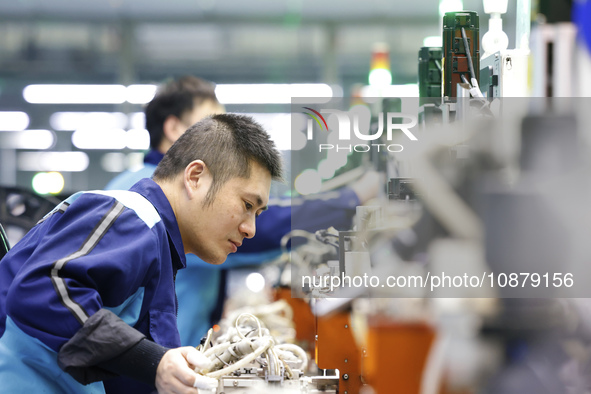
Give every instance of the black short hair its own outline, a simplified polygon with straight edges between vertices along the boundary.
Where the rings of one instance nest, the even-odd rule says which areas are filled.
[[[183,172],[188,164],[195,160],[202,160],[208,167],[213,177],[212,185],[205,199],[205,204],[211,204],[216,194],[225,182],[235,177],[249,178],[250,174],[251,162],[256,162],[268,170],[273,180],[282,180],[282,167],[281,156],[274,143],[262,126],[248,116],[233,114],[219,114],[201,120],[192,126],[173,144],[155,170],[153,177],[155,181],[171,180],[179,174]]]
[[[163,126],[166,119],[171,115],[181,118],[184,113],[191,110],[206,101],[210,101],[215,104],[219,104],[215,92],[215,85],[203,79],[192,76],[184,76],[178,79],[168,81],[159,88],[155,96],[147,105],[145,109],[146,128],[150,135],[150,145],[152,149],[157,149],[163,137]]]

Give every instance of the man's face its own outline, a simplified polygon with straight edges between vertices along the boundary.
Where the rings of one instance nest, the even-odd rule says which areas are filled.
[[[170,147],[189,127],[208,116],[218,114],[225,113],[225,110],[223,106],[211,100],[207,100],[195,106],[190,111],[186,111],[180,118],[172,115],[168,118],[164,125],[164,137],[158,149],[164,154]]]
[[[184,128],[183,132],[188,128],[194,124],[208,116],[212,115],[225,113],[224,107],[220,104],[216,103],[211,100],[206,100],[199,104],[200,105],[195,105],[191,111],[184,113],[181,118]]]
[[[179,220],[182,224],[181,232],[186,252],[192,252],[208,263],[215,264],[222,264],[226,259],[228,254],[236,251],[245,238],[252,238],[255,234],[255,219],[267,206],[271,182],[270,172],[257,163],[251,161],[251,170],[249,179],[236,177],[226,182],[218,191],[210,205],[203,205],[212,180],[209,173],[204,174],[199,180],[201,186],[187,202],[185,212],[181,213]]]

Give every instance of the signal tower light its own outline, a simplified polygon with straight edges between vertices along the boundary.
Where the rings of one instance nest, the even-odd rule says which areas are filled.
[[[369,84],[375,86],[381,86],[390,85],[392,82],[392,75],[390,69],[389,48],[387,44],[383,43],[378,43],[373,46],[371,61],[369,76]]]

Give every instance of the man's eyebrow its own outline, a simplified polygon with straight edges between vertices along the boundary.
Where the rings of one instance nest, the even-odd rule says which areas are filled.
[[[257,202],[259,206],[262,206],[263,204],[262,200],[260,196],[257,196]],[[262,211],[266,211],[268,208],[268,206],[266,205],[261,208]]]
[[[259,208],[263,211],[267,210],[268,208],[268,206],[261,206],[263,205],[263,201],[259,194],[252,194],[248,193],[248,197],[252,198],[252,199],[257,201],[257,205],[263,207]]]

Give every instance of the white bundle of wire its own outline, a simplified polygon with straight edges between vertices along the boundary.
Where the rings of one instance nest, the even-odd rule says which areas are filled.
[[[273,346],[273,342],[272,338],[263,338],[257,343],[258,347],[254,352],[249,354],[237,362],[231,364],[226,367],[216,371],[208,372],[204,375],[213,378],[219,378],[226,375],[230,374],[248,365],[263,353]],[[228,344],[227,348],[228,347],[232,344]]]
[[[237,317],[246,313],[257,317],[261,321],[277,336],[277,331],[285,331],[285,335],[289,338],[289,335],[295,336],[293,328],[293,312],[288,303],[284,300],[280,300],[267,305],[252,306],[242,308],[230,314],[227,321],[236,322]]]
[[[275,340],[261,324],[260,320],[252,314],[244,313],[236,318],[232,332],[222,336],[230,340],[217,344],[206,350],[212,335],[212,330],[209,330],[205,345],[199,349],[207,357],[211,360],[211,364],[208,368],[198,371],[208,377],[219,379],[221,377],[232,373],[246,366],[256,360],[261,364],[266,364],[270,375],[282,376],[284,369],[287,378],[296,378],[288,362],[300,362],[300,370],[306,370],[308,362],[306,353],[298,346],[291,344],[285,344],[275,345]],[[256,328],[250,329],[247,335],[243,334],[244,328],[239,322],[249,319],[256,323]],[[227,366],[217,370],[210,371],[224,365]],[[240,359],[231,364],[228,361]],[[253,333],[258,336],[249,337]],[[264,353],[265,359],[261,359]]]
[[[291,359],[290,354],[295,355],[295,357],[300,363],[299,369],[303,371],[307,370],[308,362],[307,354],[305,352],[302,348],[298,346],[293,344],[289,344],[285,343],[286,344],[279,344],[274,347],[277,352],[281,360],[288,361],[287,358]]]

